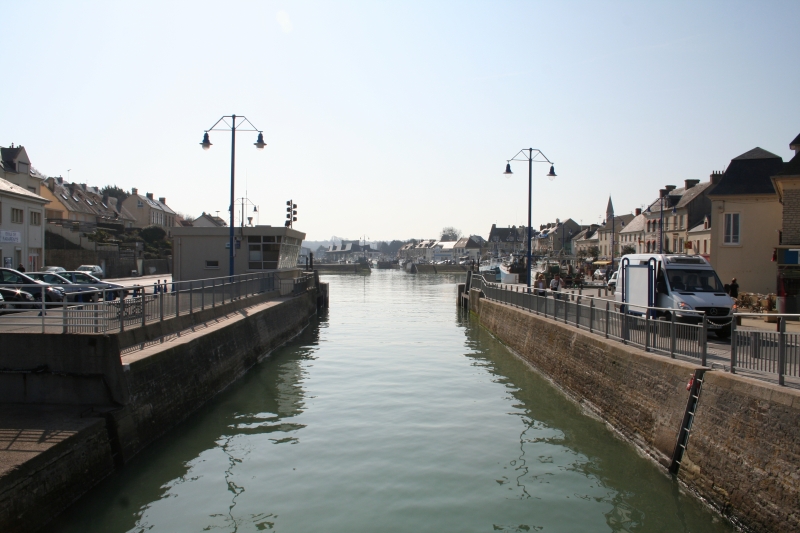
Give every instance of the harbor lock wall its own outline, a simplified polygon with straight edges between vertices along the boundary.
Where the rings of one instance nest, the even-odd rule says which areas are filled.
[[[0,409],[7,405],[27,407],[74,406],[75,418],[95,418],[62,442],[0,476],[0,532],[36,531],[117,468],[189,416],[206,402],[236,381],[270,352],[301,332],[317,309],[316,289],[256,311],[243,308],[245,300],[220,306],[194,317],[184,316],[117,334],[107,335],[7,335],[3,338],[12,344],[0,356]],[[235,311],[239,316],[211,327],[204,334],[171,339],[163,348],[138,356],[135,351],[122,356],[122,348],[148,342],[204,318],[212,318]]]
[[[677,477],[687,488],[737,525],[754,532],[800,532],[800,391],[705,368],[704,381],[687,448]],[[490,332],[572,398],[598,415],[619,434],[667,469],[670,463],[688,400],[687,381],[702,366],[647,353],[587,331],[480,297],[480,291],[473,289],[469,295],[470,309]]]

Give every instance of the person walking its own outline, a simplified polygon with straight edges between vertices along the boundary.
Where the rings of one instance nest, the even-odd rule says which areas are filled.
[[[737,279],[733,277],[731,283],[729,287],[730,289],[730,293],[729,291],[730,296],[734,298],[738,298],[739,284],[738,286]]]
[[[547,289],[546,280],[544,274],[540,273],[537,278],[535,284],[536,294],[539,296],[546,296],[546,287]]]
[[[559,298],[558,294],[564,287],[564,283],[559,274],[556,273],[550,283],[550,289],[553,293],[554,298]]]

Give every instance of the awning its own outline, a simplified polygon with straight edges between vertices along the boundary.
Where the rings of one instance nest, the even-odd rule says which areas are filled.
[[[605,266],[611,264],[611,262],[609,261],[595,261],[594,260],[593,265]]]

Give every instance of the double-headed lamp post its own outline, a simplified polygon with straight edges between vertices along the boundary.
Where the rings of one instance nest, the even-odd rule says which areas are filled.
[[[532,162],[550,163],[550,170],[547,175],[552,181],[556,176],[554,169],[554,164],[538,149],[529,148],[520,150],[516,155],[507,161],[506,169],[503,175],[512,175],[510,161],[528,161],[529,177],[528,207],[527,242],[527,287],[531,288],[532,258],[531,242],[532,240]],[[543,160],[536,160],[540,155]]]
[[[235,198],[234,194],[235,156],[235,135],[237,130],[244,131],[254,131],[258,132],[257,142],[253,144],[260,150],[266,146],[263,137],[263,132],[255,127],[246,117],[234,115],[221,117],[212,127],[205,131],[202,143],[200,143],[204,150],[208,150],[212,145],[209,139],[208,131],[227,131],[229,128],[231,132],[231,167],[230,190],[230,199],[229,210],[230,214],[229,235],[229,244],[230,248],[229,263],[230,276],[234,276],[234,229],[235,225],[234,210],[234,206]],[[216,127],[222,123],[226,126],[224,127]],[[229,124],[227,119],[231,119]],[[243,126],[248,125],[249,128]]]

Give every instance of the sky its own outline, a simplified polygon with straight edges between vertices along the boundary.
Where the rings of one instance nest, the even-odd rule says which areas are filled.
[[[554,164],[558,178],[548,180],[549,163],[533,164],[533,226],[568,217],[586,225],[603,219],[609,195],[619,215],[653,202],[662,186],[696,178],[705,181],[733,158],[757,146],[789,160],[791,140],[800,133],[799,1],[758,1],[313,1],[61,2],[0,0],[4,21],[0,44],[7,58],[0,100],[0,145],[22,144],[39,172],[97,186],[112,185],[165,197],[173,210],[196,217],[205,211],[229,218],[231,132],[211,131],[211,150],[200,148],[204,131],[224,115],[243,115],[263,132],[267,148],[255,149],[256,132],[239,131],[236,138],[236,199],[245,196],[258,208],[254,223],[283,226],[287,199],[299,205],[296,226],[310,241],[338,237],[381,240],[437,237],[445,225],[487,237],[491,226],[526,225],[528,203],[527,162],[512,163],[513,176],[503,176],[506,161],[525,148],[539,149]]]

